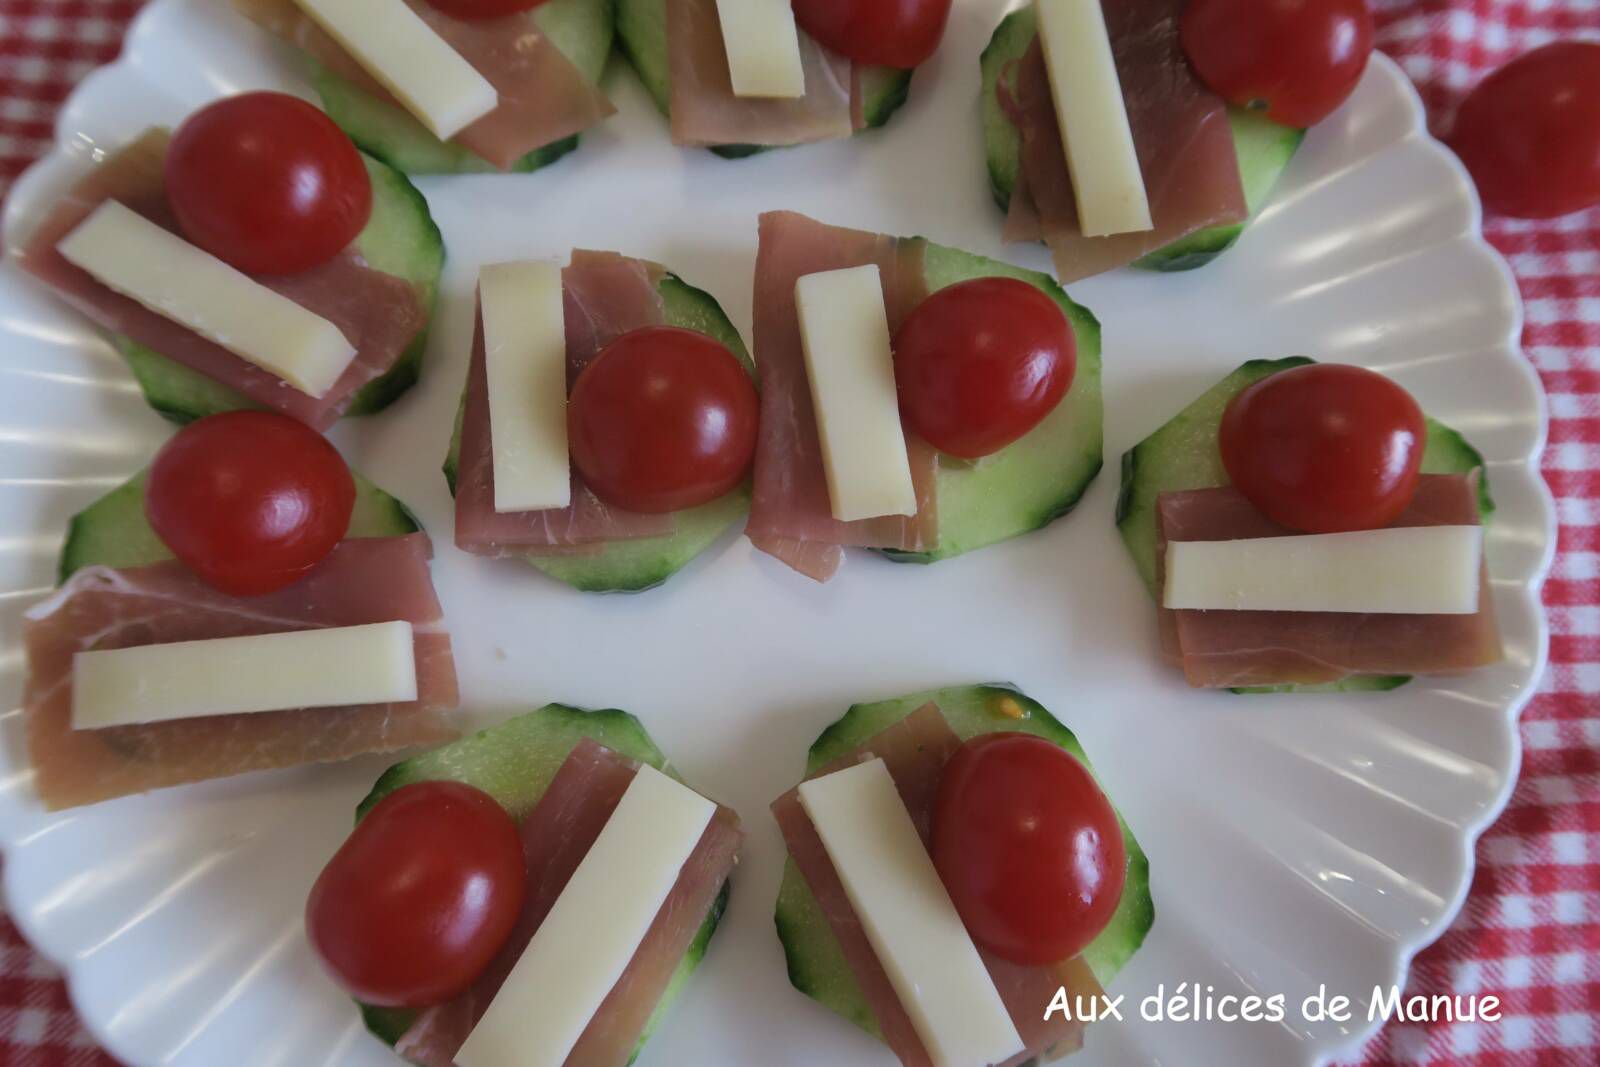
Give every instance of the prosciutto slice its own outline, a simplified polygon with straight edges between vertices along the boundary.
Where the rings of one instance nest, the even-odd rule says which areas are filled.
[[[920,242],[829,226],[790,211],[762,214],[754,296],[754,340],[761,387],[761,424],[754,469],[754,492],[747,533],[754,545],[817,581],[825,581],[839,568],[843,545],[927,552],[938,544],[937,454],[930,445],[908,432],[906,440],[918,503],[918,514],[842,522],[833,518],[800,333],[794,285],[806,273],[877,264],[882,277],[891,332],[928,295]]]
[[[698,146],[743,144],[783,146],[847,137],[864,126],[859,78],[850,61],[823,47],[802,31],[800,45],[806,88],[805,96],[797,99],[754,99],[735,96],[716,0],[666,0],[670,93],[670,123],[674,144]]]
[[[24,698],[25,732],[37,790],[48,809],[59,809],[188,782],[445,742],[457,736],[448,714],[460,702],[451,644],[429,573],[430,541],[421,533],[398,537],[345,540],[306,579],[262,597],[234,598],[211,588],[176,560],[121,571],[99,566],[80,569],[55,595],[26,613],[24,640],[29,669]],[[396,621],[409,621],[414,629],[419,698],[413,702],[226,715],[92,730],[73,730],[71,720],[73,656],[82,651]]]
[[[1022,181],[1013,192],[1013,216],[1008,218],[1006,237],[1015,240],[1043,238],[1049,244],[1060,280],[1067,283],[1122,266],[1201,229],[1249,218],[1225,104],[1196,80],[1182,51],[1177,21],[1185,0],[1102,0],[1107,24],[1154,224],[1151,231],[1102,237],[1083,236],[1041,46],[1036,39],[1019,65],[1016,98],[1009,97],[1006,78],[1001,78],[1001,97],[1022,135]]]
[[[613,105],[539,28],[532,12],[478,21],[454,18],[424,0],[407,0],[408,6],[495,88],[500,100],[495,109],[457,133],[451,140],[504,171],[530,152],[589,128],[616,112]],[[235,7],[251,21],[292,44],[337,75],[371,95],[403,110],[404,106],[349,53],[290,0],[235,0]]]
[[[397,1044],[396,1051],[419,1067],[453,1067],[454,1057],[488,1007],[615,810],[638,770],[638,764],[586,738],[577,744],[521,827],[528,881],[523,912],[508,941],[472,987],[451,1002],[422,1011]],[[648,1021],[731,872],[742,837],[737,815],[720,806],[627,968],[599,1008],[565,1062],[570,1067],[623,1067],[629,1062]]]
[[[771,805],[791,855],[826,916],[887,1043],[906,1067],[932,1067],[933,1061],[869,941],[818,833],[799,800],[798,788],[783,795]],[[883,759],[925,843],[929,840],[933,807],[944,766],[961,744],[935,704],[930,702],[807,778],[819,777],[877,757]],[[979,948],[981,956],[1025,1045],[1025,1051],[1005,1063],[1011,1067],[1038,1057],[1053,1058],[1076,1050],[1082,1042],[1082,1023],[1067,1020],[1058,1012],[1045,1019],[1046,1009],[1060,987],[1067,986],[1069,997],[1100,992],[1089,967],[1076,960],[1058,967],[1025,967],[1005,961]]]
[[[462,424],[456,496],[456,545],[465,551],[484,556],[592,554],[600,552],[604,542],[670,535],[677,525],[672,514],[639,514],[605,504],[589,489],[574,467],[572,474],[572,502],[567,508],[505,513],[495,511],[492,442],[481,306],[476,321]],[[666,271],[658,265],[612,253],[578,250],[562,273],[568,361],[568,388],[593,358],[610,343],[631,330],[665,323],[665,310],[658,286]]]
[[[313,397],[180,324],[112,290],[62,256],[55,246],[102,203],[113,199],[174,234],[181,231],[166,199],[164,168],[169,132],[154,128],[92,170],[52,207],[17,257],[21,267],[51,287],[64,300],[103,328],[121,335],[237,391],[258,404],[282,412],[322,431],[334,424],[361,387],[390,370],[428,321],[428,311],[416,287],[410,281],[370,268],[352,245],[331,261],[299,274],[254,279],[334,323],[357,350],[356,357],[324,397]]]
[[[1333,683],[1357,674],[1442,673],[1464,671],[1499,661],[1502,655],[1486,567],[1480,583],[1479,611],[1474,615],[1378,614],[1319,612],[1160,610],[1163,652],[1181,664],[1189,684],[1199,687],[1235,687]],[[1232,487],[1162,493],[1158,499],[1157,582],[1163,587],[1166,542],[1274,537],[1295,533],[1270,521]],[[1476,475],[1423,475],[1411,505],[1392,525],[1399,527],[1478,524]]]

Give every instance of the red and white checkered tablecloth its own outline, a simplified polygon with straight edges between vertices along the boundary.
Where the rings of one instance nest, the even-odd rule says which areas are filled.
[[[1362,1052],[1362,1067],[1402,1064],[1563,1067],[1600,1064],[1600,208],[1581,215],[1539,223],[1491,219],[1485,229],[1518,275],[1527,311],[1524,345],[1550,393],[1551,429],[1543,470],[1559,504],[1559,555],[1544,594],[1552,630],[1551,669],[1522,721],[1523,773],[1508,809],[1478,844],[1476,877],[1464,912],[1439,942],[1416,960],[1408,993],[1500,994],[1506,1015],[1498,1024],[1408,1024],[1388,1027]],[[1419,84],[1436,132],[1445,132],[1464,93],[1490,68],[1551,39],[1581,35],[1600,38],[1600,0],[1376,0],[1382,48]],[[78,79],[117,54],[124,29],[143,0],[0,0],[0,191],[51,144],[55,112]],[[113,1063],[81,1030],[56,971],[34,953],[0,912],[0,1064],[16,1067],[101,1067]]]

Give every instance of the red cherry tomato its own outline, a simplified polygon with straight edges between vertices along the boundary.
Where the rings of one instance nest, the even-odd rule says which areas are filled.
[[[995,453],[1028,433],[1057,406],[1071,386],[1076,370],[1076,339],[1062,309],[1038,288],[1014,279],[989,277],[952,285],[929,296],[903,322],[894,339],[895,372],[903,418],[912,429],[939,450],[958,457],[975,458]]]
[[[329,554],[348,529],[355,498],[354,479],[339,452],[319,434],[287,416],[269,412],[241,411],[206,417],[180,430],[156,455],[146,486],[145,511],[152,528],[177,557],[213,587],[235,596],[261,595],[294,583]]]
[[[792,0],[797,24],[823,45],[859,63],[911,69],[929,59],[938,48],[951,10],[952,0]]]
[[[937,793],[932,828],[932,852],[935,864],[967,929],[977,944],[1012,962],[1027,965],[1049,965],[1076,956],[1108,925],[1120,902],[1126,871],[1125,847],[1117,814],[1084,765],[1058,746],[1030,733],[1000,733],[978,736],[964,743],[946,766]]]
[[[262,91],[222,99],[191,114],[173,136],[164,165],[168,199],[185,237],[193,243],[247,273],[271,275],[300,273],[331,259],[358,237],[370,217],[372,201],[371,183],[362,158],[348,136],[314,106],[286,94]]]
[[[441,1003],[466,989],[488,964],[510,934],[522,910],[527,875],[518,826],[496,800],[480,789],[457,782],[433,781],[403,786],[379,802],[360,822],[315,881],[305,909],[308,938],[332,977],[357,999],[374,1006],[415,1008]]]
[[[593,491],[606,502],[634,512],[659,513],[694,507],[721,497],[742,481],[754,456],[760,404],[750,377],[732,351],[708,336],[692,330],[664,326],[631,330],[603,350],[579,375],[569,400],[569,436],[573,463]]]
[[[1255,383],[1234,397],[1223,414],[1219,436],[1222,459],[1233,485],[1261,511],[1280,525],[1311,533],[1373,529],[1388,525],[1404,511],[1414,495],[1426,442],[1425,416],[1408,392],[1382,375],[1352,365],[1316,364],[1281,372]]]
[[[431,5],[444,13],[463,20],[482,20],[508,16],[530,10],[546,2],[546,0],[430,0]]]
[[[1451,143],[1475,179],[1485,206],[1502,214],[1532,218],[1557,217],[1600,204],[1600,41],[1567,41],[1546,45],[1517,58],[1487,77],[1466,99],[1458,114]]]
[[[1295,127],[1309,127],[1327,117],[1349,97],[1359,81],[1372,50],[1375,23],[1363,0],[1191,0],[1181,16],[1181,42],[1197,74],[1213,91],[1235,105],[1264,111],[1268,119]]]

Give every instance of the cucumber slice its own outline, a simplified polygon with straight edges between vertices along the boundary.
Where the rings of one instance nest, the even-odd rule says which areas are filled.
[[[395,765],[382,775],[357,809],[357,822],[383,797],[405,785],[423,781],[448,780],[468,783],[491,794],[519,821],[531,811],[576,743],[588,737],[625,756],[678,777],[636,716],[614,709],[590,711],[559,704],[551,704],[466,738]],[[702,959],[728,902],[730,886],[726,883],[651,1016],[633,1053],[636,1057]],[[392,1046],[409,1027],[415,1012],[360,1006],[367,1029]]]
[[[952,729],[962,740],[992,732],[1028,732],[1045,738],[1064,748],[1088,767],[1090,762],[1074,735],[1043,707],[1011,686],[992,684],[922,692],[887,701],[855,705],[820,735],[807,754],[807,775],[858,746],[929,701],[936,701]],[[791,859],[786,866],[777,901],[775,921],[785,953],[791,984],[875,1037],[881,1037],[877,1024],[822,910]],[[1149,862],[1125,821],[1122,826],[1128,862],[1123,898],[1109,925],[1083,953],[1100,984],[1107,984],[1141,946],[1154,920],[1154,906],[1149,893]]]
[[[408,112],[357,87],[308,59],[311,82],[321,98],[326,112],[362,149],[406,174],[501,173],[494,165],[457,144],[442,142]],[[592,84],[599,83],[612,47],[614,30],[611,0],[549,0],[536,9],[533,17],[538,26]],[[579,135],[573,135],[530,152],[511,167],[512,172],[530,172],[554,162],[578,146]]]
[[[1248,361],[1127,452],[1122,457],[1122,478],[1116,520],[1123,539],[1148,590],[1156,597],[1156,500],[1161,492],[1229,485],[1216,441],[1223,412],[1232,398],[1248,386],[1275,373],[1314,362],[1305,356]],[[1422,464],[1424,473],[1449,474],[1484,470],[1484,459],[1457,431],[1428,418],[1428,437]],[[1328,685],[1253,687],[1234,690],[1251,693],[1388,691],[1407,682],[1409,675],[1361,676]],[[1479,484],[1479,511],[1486,523],[1494,509],[1485,472]]]
[[[1010,13],[996,29],[980,60],[982,87],[980,106],[992,192],[1002,211],[1007,211],[1021,166],[1021,138],[1001,105],[998,91],[1002,77],[1013,94],[1016,89],[1016,63],[1022,59],[1036,37],[1036,13],[1031,6]],[[1304,138],[1304,131],[1275,123],[1245,109],[1228,109],[1247,204],[1252,216],[1258,213]],[[1137,261],[1134,265],[1146,269],[1172,271],[1195,269],[1209,262],[1236,242],[1247,222],[1209,228],[1190,235]]]
[[[616,25],[619,45],[664,117],[670,114],[670,80],[666,25],[666,0],[617,0]],[[865,125],[870,129],[883,126],[908,98],[913,71],[872,65],[861,70]],[[709,150],[727,159],[743,158],[769,150],[765,145],[721,145]]]
[[[93,565],[121,568],[139,567],[172,559],[173,555],[151,527],[144,512],[144,490],[148,473],[145,469],[70,519],[67,537],[58,562],[59,581],[65,582],[77,569]],[[356,500],[346,538],[400,536],[419,531],[421,526],[403,503],[352,471],[356,484]]]
[[[442,238],[424,198],[403,174],[368,156],[364,160],[373,188],[372,216],[355,242],[357,251],[374,268],[411,281],[418,289],[431,321],[445,254]],[[149,404],[167,419],[182,424],[212,414],[261,406],[242,394],[122,335],[113,335],[113,343],[127,361]],[[389,371],[357,391],[346,415],[372,414],[388,406],[419,379],[429,331],[424,327]]]
[[[1077,367],[1072,389],[1054,411],[1024,438],[978,463],[941,461],[938,476],[939,541],[936,549],[927,553],[883,552],[889,558],[904,562],[932,563],[1041,528],[1073,509],[1101,468],[1103,455],[1103,411],[1101,387],[1101,328],[1093,314],[1073,301],[1052,277],[922,240],[929,292],[978,277],[1000,276],[1018,279],[1039,288],[1057,302],[1072,324],[1077,344]]]
[[[668,536],[609,542],[599,555],[586,556],[526,557],[529,563],[541,571],[584,592],[640,592],[660,585],[717,541],[728,529],[748,512],[751,491],[748,481],[722,497],[701,506],[676,513],[676,531]],[[665,305],[667,324],[705,333],[728,347],[753,377],[755,366],[736,329],[713,297],[669,272],[657,286]],[[463,398],[442,472],[454,496],[459,458]]]

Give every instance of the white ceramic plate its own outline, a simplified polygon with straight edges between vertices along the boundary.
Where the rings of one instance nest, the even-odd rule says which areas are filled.
[[[1157,924],[1114,990],[1134,995],[1185,982],[1299,998],[1322,983],[1363,1003],[1374,985],[1400,981],[1411,956],[1450,922],[1469,883],[1473,840],[1505,803],[1519,759],[1514,723],[1544,665],[1547,636],[1536,593],[1553,545],[1553,507],[1534,467],[1547,422],[1538,382],[1517,348],[1521,309],[1508,270],[1480,238],[1476,198],[1453,158],[1426,135],[1419,101],[1395,65],[1378,56],[1352,102],[1309,136],[1271,205],[1234,251],[1192,275],[1113,274],[1072,288],[1104,322],[1108,466],[1075,513],[1041,533],[927,569],[856,554],[833,584],[817,587],[731,538],[660,590],[636,597],[581,596],[516,563],[488,563],[452,549],[450,501],[439,468],[464,374],[475,269],[482,261],[607,247],[662,261],[716,295],[747,332],[757,212],[792,207],[835,223],[912,234],[1042,267],[1043,254],[1002,246],[981,158],[976,101],[978,55],[1005,2],[959,3],[942,53],[917,76],[911,103],[882,134],[732,163],[674,147],[632,75],[614,66],[610,85],[623,111],[564,163],[537,175],[421,181],[450,249],[442,307],[423,383],[383,416],[344,423],[334,435],[354,464],[413,506],[437,539],[435,575],[454,633],[471,727],[554,700],[635,710],[693,783],[739,808],[751,830],[728,916],[697,979],[645,1054],[647,1064],[886,1064],[887,1053],[789,987],[770,916],[784,852],[766,805],[799,777],[807,745],[847,704],[943,684],[996,679],[1015,681],[1076,729],[1150,856]],[[1385,695],[1248,699],[1189,690],[1156,660],[1155,613],[1113,528],[1117,456],[1243,359],[1295,354],[1362,363],[1390,373],[1485,453],[1498,506],[1488,549],[1508,657],[1498,667]],[[74,1001],[97,1038],[127,1062],[192,1067],[394,1063],[311,959],[299,925],[304,894],[385,760],[252,776],[47,816],[33,798],[15,710],[1,726],[0,832],[9,902],[27,937],[67,969]],[[39,289],[9,269],[0,279],[0,686],[14,698],[21,688],[20,611],[50,587],[66,518],[143,465],[168,434],[108,345]],[[14,189],[4,217],[10,241],[96,153],[218,95],[260,86],[304,91],[291,56],[212,0],[158,0],[141,15],[120,62],[91,76],[60,115],[57,149]],[[1349,1046],[1373,1026],[1300,1023],[1285,1024],[1098,1024],[1082,1064],[1309,1064]]]

